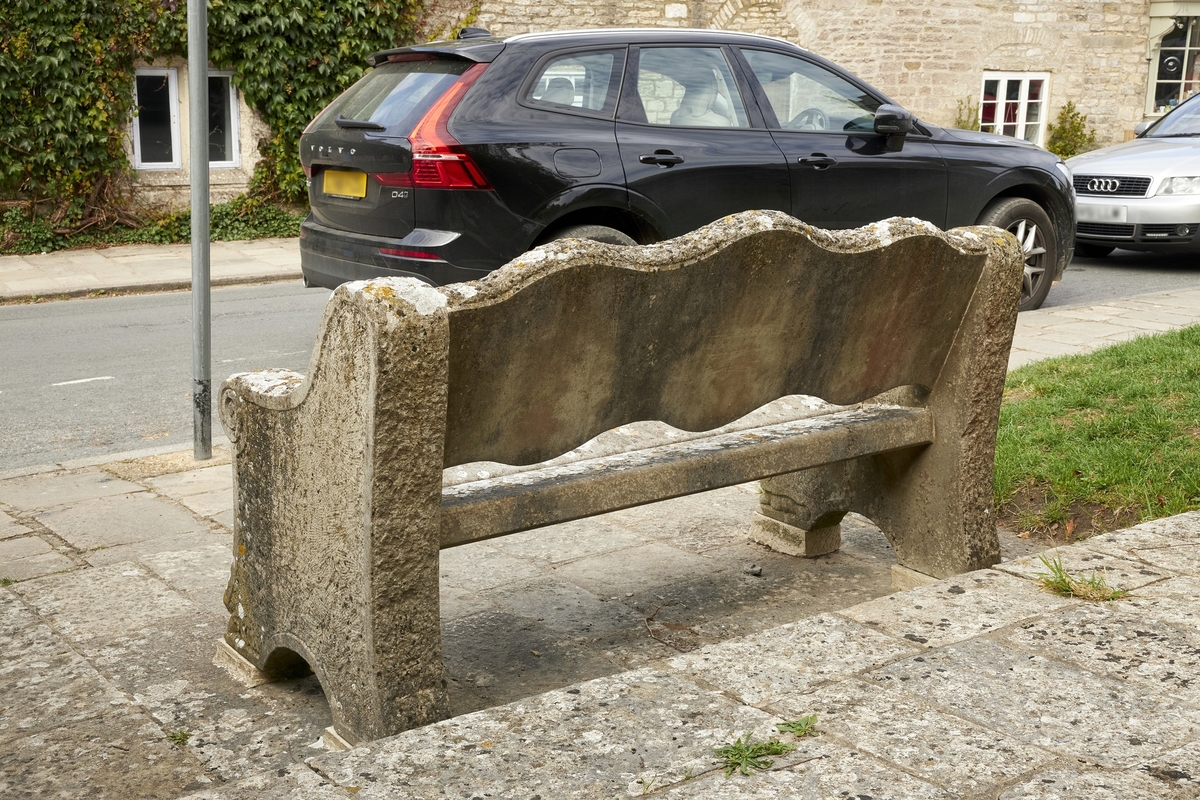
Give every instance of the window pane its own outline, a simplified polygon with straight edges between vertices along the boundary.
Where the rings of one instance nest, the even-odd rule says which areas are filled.
[[[989,126],[995,122],[996,103],[986,102],[981,105],[981,124]]]
[[[208,110],[209,162],[227,162],[233,160],[233,114],[230,105],[230,78],[226,76],[208,78]]]
[[[1040,80],[1029,80],[1028,98],[1029,103],[1040,100],[1044,81]]]
[[[1158,72],[1157,76],[1159,80],[1178,80],[1182,78],[1182,71],[1184,60],[1184,50],[1163,50],[1160,55]]]
[[[1013,101],[1019,100],[1020,96],[1021,80],[1007,80],[1006,91],[1006,100]]]
[[[369,72],[325,109],[313,125],[313,130],[337,130],[336,117],[379,123],[389,129],[407,135],[425,113],[471,65],[470,61],[455,59],[422,59],[382,64]]]
[[[1017,134],[1017,125],[1004,125],[1002,131],[1003,135],[1015,137]]]
[[[798,130],[873,131],[875,112],[880,102],[840,76],[803,59],[755,50],[743,50],[758,82],[762,85],[777,119],[784,129]]]
[[[1178,104],[1180,92],[1180,85],[1174,81],[1170,83],[1157,83],[1156,88],[1155,103],[1156,111],[1160,113],[1164,113]]]
[[[1183,92],[1184,97],[1190,97],[1200,92],[1200,50],[1191,52],[1189,56],[1190,62],[1186,71]],[[1200,24],[1196,27],[1200,31]]]
[[[604,53],[576,54],[554,60],[547,64],[535,82],[527,99],[540,103],[570,107],[599,112],[604,111],[612,88],[615,55],[609,51]]]
[[[173,154],[171,122],[172,100],[168,75],[136,75],[136,91],[138,107],[138,127],[140,159],[142,163],[173,163],[175,159]]]
[[[1004,122],[1009,123],[1015,123],[1018,121],[1019,107],[1019,103],[1013,102],[1006,102],[1004,108]]]
[[[1187,24],[1190,35],[1188,40],[1190,48],[1200,47],[1200,17],[1192,17],[1187,19]]]
[[[1027,125],[1025,129],[1024,140],[1035,144],[1039,143],[1040,125],[1033,124],[1035,125]]]
[[[1039,103],[1029,103],[1026,108],[1026,123],[1034,123],[1039,122],[1041,118],[1040,116],[1041,104]]]
[[[652,124],[692,127],[748,127],[748,119],[727,62],[718,48],[644,48],[639,53],[637,92],[645,111],[646,120]]]
[[[991,102],[996,100],[998,88],[998,80],[984,80],[983,99],[986,102]]]

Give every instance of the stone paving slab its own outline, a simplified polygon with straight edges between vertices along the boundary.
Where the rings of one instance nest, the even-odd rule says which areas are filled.
[[[130,544],[164,537],[204,531],[206,527],[185,510],[148,492],[140,492],[86,500],[38,514],[35,518],[52,532],[80,550],[84,551]]]
[[[18,511],[28,512],[62,506],[72,505],[81,501],[98,499],[126,493],[145,491],[143,486],[123,480],[101,470],[92,468],[73,472],[64,472],[48,476],[37,475],[0,481],[0,502]]]
[[[319,744],[330,713],[315,677],[246,689],[211,661],[227,619],[221,596],[229,574],[229,533],[186,508],[223,493],[229,466],[200,467],[166,454],[149,460],[26,475],[0,482],[26,505],[5,511],[22,533],[0,540],[0,569],[47,557],[69,571],[0,588],[0,654],[0,689],[0,788],[34,786],[64,795],[198,797],[560,797],[934,797],[1192,797],[1200,774],[1200,624],[1200,513],[1150,522],[1058,550],[1073,573],[1107,568],[1110,583],[1135,588],[1131,599],[1097,607],[1045,593],[1034,580],[1042,568],[1025,539],[1003,538],[1006,563],[892,595],[887,574],[895,555],[867,520],[847,518],[842,551],[813,561],[782,556],[745,540],[746,522],[758,499],[753,487],[739,487],[445,551],[442,555],[443,638],[453,711],[468,715],[337,755]],[[764,773],[726,779],[711,749],[744,734],[785,737],[774,723],[816,712],[819,733]],[[149,537],[96,550],[77,550],[94,532],[61,524],[64,509],[129,505],[172,508],[190,522],[183,532],[164,532],[135,513],[110,524],[109,538]],[[73,764],[51,774],[45,754],[60,755],[72,735],[95,778]],[[33,484],[65,477],[60,485],[79,498],[68,507],[48,506]],[[111,790],[142,761],[128,795]],[[104,739],[101,723],[126,725]],[[681,737],[675,725],[706,731]]]

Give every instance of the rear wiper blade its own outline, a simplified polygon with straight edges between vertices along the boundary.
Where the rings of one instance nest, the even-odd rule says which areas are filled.
[[[344,129],[359,129],[381,131],[387,130],[385,126],[381,124],[365,120],[350,119],[338,114],[334,121],[337,126]]]

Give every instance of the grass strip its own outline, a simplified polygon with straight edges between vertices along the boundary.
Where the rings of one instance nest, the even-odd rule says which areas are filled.
[[[1000,415],[995,465],[995,500],[1003,523],[1020,530],[1077,537],[1146,520],[1200,509],[1200,325],[1140,338],[1088,354],[1050,359],[1022,367],[1009,374]]]

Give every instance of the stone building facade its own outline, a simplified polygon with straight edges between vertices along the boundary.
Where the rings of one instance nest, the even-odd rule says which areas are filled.
[[[867,0],[483,0],[473,24],[501,35],[548,30],[597,27],[717,28],[764,34],[786,39],[830,59],[865,79],[921,118],[950,127],[969,110],[989,128],[1045,145],[1047,124],[1069,100],[1084,114],[1102,146],[1132,138],[1135,124],[1162,115],[1174,103],[1200,90],[1200,2],[1164,2],[1160,0],[1044,0],[1028,3],[999,0],[909,0],[901,3]],[[213,168],[213,200],[225,200],[243,191],[252,172],[264,126],[234,93],[239,143],[236,159]],[[139,195],[153,203],[187,204],[187,167],[158,164],[136,173]],[[175,146],[186,154],[186,63],[146,65],[170,70],[178,79],[173,100],[179,113],[172,123],[181,134]],[[473,0],[438,3],[427,23],[431,30],[450,30],[471,10]]]
[[[999,76],[1000,88],[1024,75],[1045,76],[1039,122],[1053,121],[1062,105],[1071,100],[1087,117],[1102,145],[1131,138],[1136,123],[1159,116],[1164,108],[1154,101],[1164,35],[1181,24],[1200,50],[1200,24],[1186,25],[1200,21],[1200,2],[1049,0],[1031,3],[979,0],[892,3],[881,0],[665,0],[612,0],[599,4],[584,0],[484,0],[474,24],[504,36],[529,31],[608,26],[644,26],[717,28],[760,33],[787,39],[841,64],[885,92],[920,117],[941,125],[952,125],[964,107],[977,108],[985,98],[986,78]],[[1190,49],[1183,54],[1183,69],[1200,69]],[[1045,143],[1044,123],[1035,140]]]

